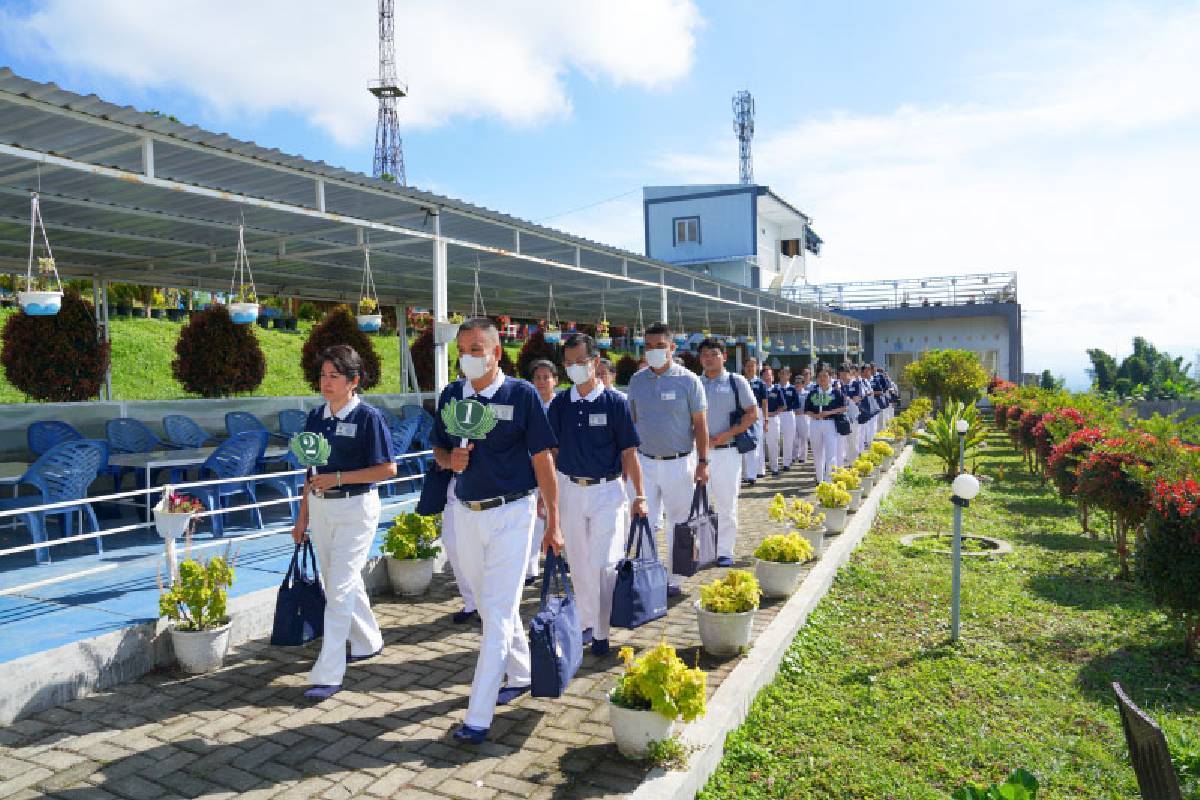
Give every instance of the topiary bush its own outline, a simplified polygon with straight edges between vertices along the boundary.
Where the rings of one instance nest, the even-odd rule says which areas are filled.
[[[377,385],[381,376],[381,364],[370,338],[358,328],[356,318],[347,306],[338,306],[328,313],[323,321],[314,326],[302,348],[301,365],[306,379],[315,393],[320,391],[321,354],[326,348],[336,345],[347,345],[353,348],[362,359],[364,373],[360,381],[359,389],[365,391]]]
[[[99,340],[91,305],[74,288],[66,287],[59,314],[51,316],[31,316],[18,312],[10,316],[3,329],[3,345],[0,356],[8,380],[17,388],[33,399],[54,402],[86,401],[98,396],[109,364],[110,345]]]
[[[254,391],[265,378],[266,365],[265,358],[251,325],[235,324],[224,305],[216,305],[206,310],[193,313],[190,320],[181,330],[175,347],[176,357],[172,363],[172,372],[175,378],[187,392],[209,398],[222,397]]]
[[[631,378],[639,370],[639,360],[628,354],[621,357],[615,366],[616,372],[616,383],[623,386],[628,386]]]
[[[559,363],[558,346],[549,344],[545,341],[542,331],[538,330],[535,334],[529,337],[519,352],[516,365],[518,376],[527,380],[530,376],[530,368],[533,362],[542,359],[548,360],[555,364]]]
[[[1190,655],[1200,657],[1200,563],[1200,485],[1193,477],[1171,482],[1159,478],[1152,489],[1145,529],[1136,552],[1136,572],[1138,580],[1149,588],[1156,602],[1184,624],[1187,648]]]

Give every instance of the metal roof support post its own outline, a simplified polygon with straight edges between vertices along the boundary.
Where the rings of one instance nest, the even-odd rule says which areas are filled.
[[[100,303],[97,307],[97,312],[102,322],[103,339],[106,343],[110,342],[109,291],[109,281],[106,279],[101,281]],[[110,402],[113,400],[111,367],[111,354],[105,372],[105,380],[104,395],[106,400]]]
[[[395,306],[400,362],[400,391],[403,395],[409,391],[408,375],[409,355],[408,340],[405,308],[402,303]]]
[[[660,286],[660,322],[667,323],[669,322],[669,310],[668,291],[664,281]]]
[[[809,323],[810,367],[813,371],[813,379],[815,380],[815,373],[817,361],[817,348],[815,336],[815,321],[810,318]]]
[[[143,173],[147,178],[155,178],[154,141],[152,137],[147,136],[142,138],[142,163]]]
[[[764,340],[762,314],[762,308],[756,308],[756,339],[757,345],[756,352],[759,356],[759,364],[760,368],[766,365],[766,359],[763,355],[763,349],[765,344]]]
[[[436,328],[436,324],[448,322],[448,275],[447,244],[441,237],[440,214],[435,211],[433,215],[434,227],[432,275],[433,279],[433,315],[435,328],[434,345],[434,391],[439,394],[449,381],[448,359],[449,353],[448,343],[439,343]]]
[[[519,254],[521,253],[521,233],[519,229],[513,228],[513,252]]]
[[[843,326],[843,349],[844,353],[843,362],[849,362],[849,329],[847,326]]]
[[[325,192],[325,183],[323,179],[318,178],[315,182],[315,202],[317,210],[323,213],[326,211]]]

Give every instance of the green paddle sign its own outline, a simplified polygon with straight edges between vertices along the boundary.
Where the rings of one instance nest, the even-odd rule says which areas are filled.
[[[494,412],[490,407],[472,399],[462,400],[451,399],[443,408],[441,414],[448,433],[463,439],[483,439],[495,428],[497,421]]]
[[[322,434],[310,432],[302,432],[296,434],[291,438],[289,447],[291,452],[302,466],[311,467],[327,465],[331,450],[331,446],[329,442]]]

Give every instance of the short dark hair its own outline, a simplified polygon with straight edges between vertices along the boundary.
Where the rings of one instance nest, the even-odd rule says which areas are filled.
[[[704,351],[710,349],[718,350],[724,353],[724,344],[719,340],[713,337],[707,337],[701,341],[698,348],[698,352],[702,353]]]
[[[589,358],[598,354],[598,350],[594,338],[588,334],[577,332],[568,335],[563,345],[564,350],[582,345],[586,346],[586,354]]]
[[[645,336],[654,335],[665,335],[669,337],[673,334],[669,324],[664,322],[656,322],[648,326],[645,331]]]
[[[846,372],[851,372],[851,365],[843,362],[838,366],[837,370],[839,373]]]
[[[556,365],[551,361],[544,359],[538,359],[531,363],[529,370],[529,378],[532,380],[537,370],[543,368],[548,369],[557,380],[558,376],[558,370]]]
[[[348,380],[359,379],[359,387],[366,378],[363,360],[354,348],[348,345],[334,345],[324,349],[321,353],[319,362],[321,366],[327,363],[331,364],[337,372]],[[356,386],[354,391],[357,393],[361,390]]]

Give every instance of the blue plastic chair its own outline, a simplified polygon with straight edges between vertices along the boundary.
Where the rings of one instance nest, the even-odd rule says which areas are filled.
[[[246,477],[253,474],[267,444],[269,436],[268,431],[242,431],[233,435],[219,445],[200,467],[200,480]],[[244,493],[254,503],[258,503],[253,480],[192,487],[187,491],[199,499],[211,512],[225,507],[224,499]],[[210,516],[214,537],[222,537],[224,533],[223,513]],[[256,526],[261,529],[263,524],[260,508],[250,508]]]
[[[414,404],[406,404],[401,409],[401,415],[404,419],[408,419],[422,415],[425,411],[421,406]]]
[[[389,425],[393,446],[393,452],[398,456],[409,453],[419,426],[419,419],[415,418],[399,420],[395,425]],[[407,475],[424,474],[419,463],[420,459],[412,458],[402,458],[397,461],[398,475]],[[404,491],[410,491],[414,488],[413,481],[405,484],[389,484],[383,487],[387,496],[393,496],[399,487],[404,486]]]
[[[286,442],[288,437],[270,431],[259,418],[248,412],[235,411],[226,413],[225,418],[226,431],[231,435],[242,432],[262,432],[268,434],[268,441],[272,438]],[[268,465],[282,463],[284,456],[274,456],[270,458],[266,458],[260,454],[257,466],[259,472],[265,472]]]
[[[35,422],[29,425],[27,429],[27,438],[28,448],[36,457],[42,455],[61,442],[79,440],[84,438],[80,432],[68,423],[59,421],[48,420]]]
[[[434,426],[434,417],[423,410],[418,418],[418,427],[407,452],[417,452],[431,449],[432,445],[431,437]],[[425,474],[434,460],[430,454],[413,460],[420,460],[420,471]]]
[[[162,423],[164,431],[170,443],[179,447],[192,449],[199,448],[215,444],[217,440],[200,426],[196,421],[185,415],[174,414],[165,416]]]
[[[273,488],[282,495],[293,499],[288,505],[292,521],[296,521],[302,491],[305,477],[302,473],[297,475],[284,475],[262,479],[258,481],[259,488],[266,487]],[[288,470],[302,469],[295,456],[288,452],[285,457],[284,461]]]
[[[176,445],[163,441],[144,423],[139,420],[127,417],[109,420],[106,424],[106,436],[111,453],[143,453],[161,450],[180,449]],[[146,489],[145,471],[136,467],[110,466],[109,471],[113,478],[115,493],[120,491],[126,474],[133,473],[135,477],[135,486]],[[151,477],[155,482],[164,470],[168,470],[170,483],[179,483],[186,479],[187,470],[180,467],[157,468]]]
[[[59,443],[40,456],[21,477],[19,483],[35,487],[40,494],[0,500],[0,509],[10,510],[72,500],[84,500],[91,484],[107,463],[109,447],[106,441],[79,439]],[[47,541],[46,516],[62,516],[62,533],[66,538],[75,534],[75,512],[82,510],[92,530],[98,531],[100,527],[94,511],[88,502],[45,511],[30,511],[19,515],[30,531],[34,544]],[[34,551],[37,564],[45,564],[51,561],[48,548],[40,548]],[[96,537],[97,553],[103,553],[103,547],[101,539]]]
[[[307,422],[308,412],[297,409],[283,409],[278,414],[279,433],[289,439],[294,435],[303,431]]]

